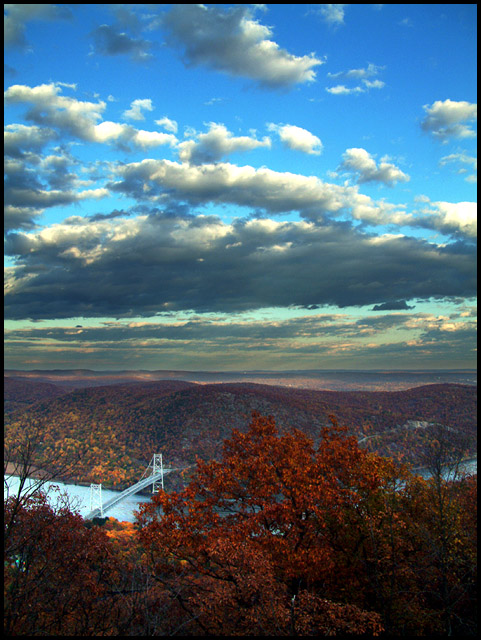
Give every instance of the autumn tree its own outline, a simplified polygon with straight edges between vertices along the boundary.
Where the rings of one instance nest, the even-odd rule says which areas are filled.
[[[196,476],[183,492],[168,495],[161,492],[140,512],[141,539],[150,552],[158,579],[168,584],[175,574],[191,583],[191,596],[183,593],[181,605],[204,633],[220,633],[227,628],[233,635],[238,628],[250,633],[297,634],[306,631],[322,634],[346,632],[378,634],[381,629],[380,616],[365,607],[367,598],[356,595],[361,579],[355,572],[365,561],[361,547],[369,542],[370,530],[356,527],[383,498],[382,491],[394,491],[398,477],[397,467],[392,462],[366,453],[334,423],[324,430],[318,447],[303,433],[295,431],[279,435],[273,419],[255,414],[247,433],[235,432],[225,444],[222,461],[198,462]]]
[[[133,538],[133,525],[111,526],[103,530],[75,512],[75,504],[52,483],[56,478],[70,475],[73,471],[72,460],[51,456],[45,469],[38,466],[39,454],[43,444],[42,433],[34,422],[15,438],[6,436],[4,447],[4,635],[42,635],[82,636],[127,635],[160,635],[170,607],[170,596],[151,577],[142,560],[143,552]]]
[[[8,636],[137,636],[165,635],[166,620],[175,622],[175,617],[170,615],[171,603],[170,595],[158,582],[154,581],[142,560],[143,552],[132,538],[131,527],[120,527],[127,535],[123,536],[107,535],[112,532],[86,521],[60,502],[52,506],[44,492],[38,492],[16,510],[16,525],[5,542],[4,559],[4,634]],[[6,500],[5,514],[9,519],[13,500]]]
[[[428,597],[431,586],[422,582],[424,577],[437,583],[436,571],[427,545],[421,542],[421,530],[430,527],[429,485],[396,462],[365,451],[332,419],[332,427],[323,429],[318,446],[300,431],[279,434],[273,419],[255,414],[246,433],[235,431],[225,443],[221,461],[197,462],[197,470],[185,491],[168,494],[160,491],[149,504],[143,505],[139,514],[140,538],[149,555],[154,579],[171,590],[178,603],[178,616],[185,612],[188,632],[216,635],[289,635],[380,634],[383,627],[389,633],[413,634],[446,633],[442,623],[445,602]],[[472,570],[472,557],[464,553],[465,572]],[[452,524],[460,535],[461,522],[454,518]],[[456,572],[451,587],[461,579]],[[454,563],[461,572],[461,557]]]
[[[460,525],[466,515],[466,496],[477,487],[471,478],[464,481],[464,476],[461,466],[469,446],[467,439],[455,429],[441,424],[435,424],[430,427],[430,441],[423,453],[422,462],[431,475],[422,492],[418,492],[417,498],[424,496],[430,507],[426,512],[427,518],[419,523],[420,531],[427,556],[430,560],[431,577],[430,582],[430,600],[439,602],[440,618],[443,629],[447,635],[452,635],[453,630],[473,626],[468,621],[471,616],[462,615],[458,605],[467,599],[472,601],[475,590],[475,575],[473,571],[475,563],[466,561],[473,549],[470,543],[472,528],[466,528]],[[476,513],[476,504],[471,504],[471,512]]]
[[[66,460],[56,454],[46,457],[41,454],[43,442],[42,428],[34,421],[15,433],[9,431],[5,434],[4,443],[4,499],[8,501],[8,508],[5,512],[4,529],[5,545],[13,532],[14,528],[18,523],[17,515],[23,507],[40,494],[45,493],[48,483],[72,474],[79,459],[80,453]]]
[[[417,568],[412,589],[416,594],[416,601],[422,603],[417,620],[438,635],[476,635],[477,579],[477,541],[476,537],[477,521],[477,476],[450,478],[438,473],[426,480],[414,476],[405,488],[403,510],[410,524],[406,531],[406,539],[409,538]]]
[[[89,530],[84,527],[82,517],[72,513],[68,507],[60,506],[52,507],[45,494],[39,492],[16,508],[15,525],[5,544],[5,602],[4,628],[7,635],[107,635],[112,623],[111,615],[102,602],[109,595],[115,575],[115,563],[105,534],[97,528]],[[13,500],[8,500],[5,506],[6,519],[11,520],[11,510],[14,505]]]

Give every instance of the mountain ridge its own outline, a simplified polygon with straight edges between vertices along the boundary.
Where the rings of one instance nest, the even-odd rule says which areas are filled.
[[[403,427],[410,421],[442,424],[452,430],[451,439],[463,438],[469,442],[468,453],[476,450],[476,387],[467,385],[443,384],[421,386],[405,391],[323,391],[250,383],[197,384],[186,381],[171,380],[99,386],[72,390],[57,397],[44,399],[5,415],[6,440],[13,442],[27,432],[36,432],[41,443],[36,464],[44,467],[59,457],[64,460],[81,452],[81,461],[73,480],[79,482],[100,482],[121,488],[136,480],[154,453],[162,452],[167,466],[188,467],[195,463],[196,458],[210,459],[219,457],[225,440],[234,428],[245,431],[254,411],[267,415],[273,415],[281,431],[296,427],[317,441],[322,426],[329,426],[329,415],[333,414],[358,439],[364,439],[371,450],[387,455],[402,455],[415,465],[430,436],[429,430]]]
[[[35,380],[53,383],[70,388],[76,388],[142,381],[179,380],[202,383],[250,382],[300,388],[343,390],[400,390],[426,384],[441,383],[477,384],[477,370],[367,370],[363,371],[351,370],[305,370],[267,371],[263,370],[251,371],[209,371],[147,370],[99,371],[85,369],[58,370],[5,370],[4,375],[10,378]]]

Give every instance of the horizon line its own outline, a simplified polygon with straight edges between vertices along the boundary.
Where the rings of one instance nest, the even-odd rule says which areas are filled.
[[[75,368],[64,368],[57,367],[53,368],[37,368],[33,369],[13,368],[4,368],[4,372],[51,372],[55,371],[66,372],[118,373],[159,373],[163,372],[182,373],[221,373],[225,374],[234,373],[250,374],[255,373],[303,373],[316,372],[331,373],[354,372],[374,372],[378,373],[411,372],[419,373],[426,372],[440,373],[445,372],[477,372],[477,368],[464,367],[460,368],[445,368],[441,369],[419,368],[408,369],[410,368],[391,369],[387,368],[365,369],[351,369],[347,368],[339,369],[324,369],[320,368],[312,369],[235,369],[231,370],[223,369],[215,369],[211,370],[203,369],[101,369]]]

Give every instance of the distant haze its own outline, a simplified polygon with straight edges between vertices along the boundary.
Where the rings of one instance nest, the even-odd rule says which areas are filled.
[[[309,389],[390,391],[401,390],[428,384],[451,383],[477,385],[477,370],[441,371],[293,371],[276,372],[270,371],[218,372],[196,371],[100,371],[78,370],[38,370],[34,371],[4,370],[5,377],[18,378],[36,381],[50,382],[63,387],[78,388],[130,382],[152,382],[160,380],[181,380],[199,383],[248,382]]]

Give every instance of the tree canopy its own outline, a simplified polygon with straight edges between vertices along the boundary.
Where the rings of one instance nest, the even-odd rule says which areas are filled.
[[[196,474],[185,491],[169,494],[161,492],[142,508],[139,517],[141,542],[148,551],[156,577],[177,594],[180,606],[191,615],[193,628],[214,635],[244,629],[247,634],[290,635],[379,634],[384,630],[415,634],[419,631],[441,633],[456,626],[468,629],[474,586],[471,559],[473,541],[462,522],[467,513],[452,497],[453,487],[446,482],[441,491],[450,508],[439,514],[435,485],[411,474],[407,468],[389,459],[367,452],[332,419],[332,427],[323,429],[318,447],[299,430],[280,435],[273,419],[255,413],[247,433],[236,432],[225,442],[222,461],[198,462]],[[185,586],[180,594],[177,581]]]
[[[146,636],[169,635],[245,635],[301,636],[366,635],[464,636],[476,634],[476,476],[444,479],[441,462],[455,463],[459,452],[447,451],[448,441],[434,440],[430,460],[434,474],[430,481],[412,473],[407,466],[366,450],[331,416],[331,426],[322,428],[316,440],[298,430],[279,432],[274,419],[255,412],[246,432],[234,430],[224,444],[221,460],[198,461],[187,487],[175,492],[160,491],[141,507],[134,525],[108,520],[96,522],[85,521],[65,504],[50,506],[40,487],[22,499],[12,494],[5,500],[5,630],[8,635]]]

